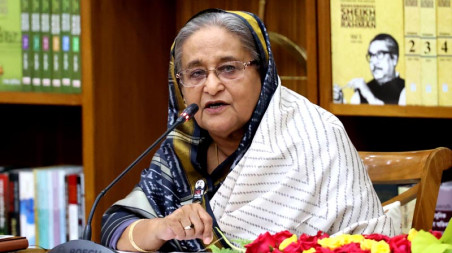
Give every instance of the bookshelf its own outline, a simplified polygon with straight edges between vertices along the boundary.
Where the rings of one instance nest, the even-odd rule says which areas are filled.
[[[167,105],[168,101],[167,78],[169,51],[175,32],[174,17],[168,14],[174,11],[174,1],[122,0],[115,1],[103,0],[81,0],[82,94],[65,94],[30,92],[0,92],[0,111],[3,123],[0,127],[0,138],[2,142],[0,146],[0,164],[33,167],[61,164],[83,164],[85,176],[85,198],[87,215],[97,195],[126,167],[166,129]],[[101,214],[113,203],[127,194],[138,181],[141,170],[148,166],[151,156],[149,156],[109,192],[99,203],[93,223],[93,239],[99,242]]]
[[[317,1],[318,38],[319,48],[318,54],[319,70],[319,95],[320,106],[339,116],[373,116],[388,117],[433,118],[443,118],[452,119],[452,107],[444,107],[436,106],[432,107],[424,106],[408,106],[386,105],[382,106],[360,105],[334,104],[332,98],[332,87],[331,56],[330,1]]]

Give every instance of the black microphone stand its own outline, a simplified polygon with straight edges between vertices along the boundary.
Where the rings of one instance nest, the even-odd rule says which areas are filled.
[[[191,119],[198,110],[198,106],[195,104],[191,104],[185,109],[177,119],[175,123],[171,126],[151,145],[134,161],[119,175],[103,190],[98,194],[91,208],[88,218],[87,222],[84,229],[82,238],[77,240],[72,240],[65,243],[59,245],[48,252],[53,253],[59,252],[63,253],[84,252],[87,250],[86,252],[94,252],[98,253],[105,252],[116,252],[115,250],[111,249],[99,244],[94,243],[91,239],[91,225],[95,210],[101,198],[123,177],[139,162],[164,138],[172,131],[178,126]]]

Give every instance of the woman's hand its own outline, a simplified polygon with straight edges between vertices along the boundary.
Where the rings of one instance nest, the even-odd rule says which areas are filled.
[[[208,244],[212,241],[213,235],[213,222],[211,217],[199,203],[185,205],[178,209],[171,214],[160,220],[159,231],[162,231],[159,238],[166,241],[173,239],[181,240],[202,239],[204,244]]]
[[[213,230],[212,226],[213,222],[211,217],[199,203],[185,205],[178,209],[171,214],[163,218],[143,219],[138,222],[132,231],[130,231],[130,226],[124,231],[117,243],[117,249],[129,251],[138,251],[132,244],[129,236],[132,235],[132,239],[135,244],[142,249],[154,251],[158,250],[166,241],[174,239],[181,240],[202,239],[205,245],[211,243],[213,236]]]

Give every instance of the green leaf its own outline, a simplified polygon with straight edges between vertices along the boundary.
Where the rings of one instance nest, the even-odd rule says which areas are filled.
[[[243,249],[245,246],[245,245],[249,244],[253,241],[252,240],[244,239],[233,239],[232,241],[237,244],[241,246]]]
[[[227,239],[226,237],[219,228],[216,227],[215,230],[216,228],[219,234],[220,234],[222,238],[231,248],[237,252],[242,252],[240,253],[246,252],[246,249],[244,247],[240,248],[236,246]]]
[[[429,246],[436,244],[440,245],[440,241],[430,233],[422,230],[420,230],[414,238],[412,242],[411,249],[413,253],[414,253],[428,252],[424,250],[426,250]]]
[[[220,248],[213,244],[211,246],[210,244],[207,248],[211,250],[212,252],[213,253],[240,253],[240,251],[238,251],[228,248]]]
[[[451,244],[452,246],[452,217],[449,221],[448,225],[445,230],[441,238],[440,239],[441,242],[444,243]]]

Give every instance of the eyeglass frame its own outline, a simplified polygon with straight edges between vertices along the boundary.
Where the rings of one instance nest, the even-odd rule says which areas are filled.
[[[385,50],[378,50],[375,54],[370,52],[369,51],[366,55],[366,59],[369,63],[373,57],[378,60],[382,60],[385,54],[389,54],[392,55],[393,53],[393,52]]]
[[[243,68],[239,70],[243,72],[244,74],[244,72],[248,66],[254,65],[256,64],[257,65],[259,61],[257,60],[252,60],[247,62],[237,61],[227,61],[220,64],[214,68],[212,69],[207,69],[198,68],[206,71],[206,73],[204,81],[197,85],[187,85],[183,83],[181,79],[182,79],[183,72],[187,72],[190,70],[197,69],[195,68],[191,68],[180,71],[176,74],[176,79],[178,79],[180,84],[185,87],[191,88],[192,87],[198,87],[203,85],[207,79],[208,76],[210,71],[215,71],[215,73],[217,77],[218,78],[224,82],[225,81],[220,78],[218,71],[217,73],[217,68],[224,65],[225,64],[231,62],[240,62],[243,66]],[[237,78],[235,79],[230,79],[232,80],[236,80]]]

